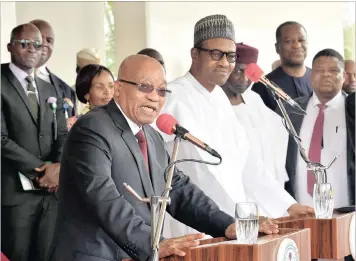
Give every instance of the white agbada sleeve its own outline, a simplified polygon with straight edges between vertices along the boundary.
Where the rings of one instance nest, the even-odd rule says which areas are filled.
[[[283,188],[285,183],[289,180],[285,165],[289,135],[282,122],[283,119],[277,114],[265,106],[260,96],[249,88],[242,96],[246,100],[248,109],[244,108],[253,114],[248,116],[256,128],[257,134],[261,138],[257,141],[260,142],[262,156],[260,157],[268,162],[263,163],[268,166],[271,173],[278,181]],[[236,113],[239,109],[239,106],[234,106]],[[241,113],[237,115],[241,115]],[[249,135],[250,139],[251,135]]]
[[[272,218],[277,218],[283,216],[288,215],[287,211],[289,207],[293,204],[297,203],[295,199],[284,189],[280,186],[278,182],[272,175],[267,173],[261,160],[255,157],[254,154],[253,149],[250,149],[249,153],[243,174],[243,182],[247,198],[253,199],[258,205],[259,209],[260,207],[262,214]]]

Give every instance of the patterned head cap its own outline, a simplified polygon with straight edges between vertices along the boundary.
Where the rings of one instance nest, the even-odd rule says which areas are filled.
[[[235,32],[233,23],[224,15],[220,15],[212,15],[205,17],[201,19],[195,24],[194,35],[194,47],[198,43],[200,43],[206,40],[216,38],[224,38],[233,40],[235,43]]]

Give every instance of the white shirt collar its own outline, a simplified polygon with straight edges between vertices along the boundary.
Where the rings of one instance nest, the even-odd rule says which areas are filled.
[[[339,108],[342,104],[344,100],[344,97],[341,90],[339,92],[333,99],[329,101],[325,104],[327,108],[330,108],[335,109]],[[314,91],[312,97],[312,101],[313,107],[315,107],[321,103]]]
[[[127,117],[121,108],[119,104],[115,101],[116,104],[119,109],[125,118],[130,128],[134,135],[135,135],[139,132],[141,128],[135,123]]]
[[[199,82],[198,81],[192,74],[188,71],[185,75],[184,77],[199,91],[202,95],[208,99],[210,99],[216,88],[220,86],[215,86],[214,90],[211,92],[210,92]]]
[[[40,72],[41,74],[49,76],[49,73],[46,67],[46,65],[44,65],[42,66],[38,68],[37,67],[37,72]]]
[[[18,80],[20,81],[20,83],[26,82],[26,77],[30,75],[24,71],[15,65],[16,64],[10,63],[9,66],[10,69]],[[34,79],[34,70],[30,74]]]

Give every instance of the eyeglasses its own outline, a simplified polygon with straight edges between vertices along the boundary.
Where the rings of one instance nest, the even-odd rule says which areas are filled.
[[[37,50],[41,49],[42,47],[42,43],[39,41],[30,40],[26,40],[22,39],[23,40],[13,40],[13,42],[20,44],[20,45],[23,49],[27,49],[28,48],[30,44]]]
[[[220,61],[223,57],[225,54],[226,56],[226,58],[229,63],[235,63],[237,59],[240,56],[235,52],[225,52],[215,49],[209,49],[198,47],[196,47],[196,49],[207,52],[209,53],[212,59],[216,61]]]
[[[169,93],[173,92],[172,91],[165,88],[154,88],[152,85],[144,83],[137,83],[129,81],[123,80],[124,79],[119,79],[117,80],[128,84],[135,85],[139,91],[143,92],[144,93],[152,93],[153,90],[156,90],[159,96],[164,97]]]

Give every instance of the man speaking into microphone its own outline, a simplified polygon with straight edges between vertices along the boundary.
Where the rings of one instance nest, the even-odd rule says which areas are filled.
[[[150,206],[137,200],[125,188],[124,183],[128,184],[142,197],[149,197],[153,195],[161,195],[165,187],[164,171],[170,161],[163,141],[158,132],[149,126],[159,114],[166,98],[170,93],[167,87],[164,69],[160,63],[151,57],[140,55],[134,55],[125,59],[119,69],[118,81],[113,98],[108,105],[92,110],[80,118],[71,130],[63,153],[60,180],[61,189],[59,193],[60,203],[55,236],[55,245],[50,261],[94,260],[98,261],[119,260],[131,257],[135,260],[145,261],[152,254],[151,243],[151,225]],[[172,201],[167,210],[173,217],[198,230],[217,237],[224,236],[231,238],[236,238],[234,218],[220,210],[216,203],[208,197],[179,170],[175,169],[170,196]],[[160,237],[159,258],[172,255],[185,256],[184,248],[196,246],[204,236],[203,232],[178,238],[167,239]],[[275,225],[266,224],[260,227],[260,231],[267,233],[278,233]]]

